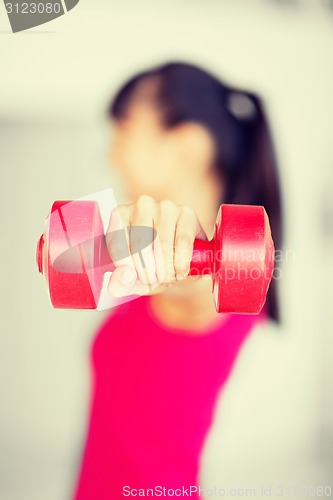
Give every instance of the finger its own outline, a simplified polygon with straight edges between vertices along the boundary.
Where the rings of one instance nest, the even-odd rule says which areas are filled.
[[[105,238],[108,251],[115,267],[125,266],[134,267],[133,261],[131,257],[129,242],[129,230],[131,213],[133,209],[131,205],[122,205],[113,209],[110,216],[109,224]]]
[[[122,297],[133,294],[132,290],[134,285],[137,280],[137,274],[134,268],[129,266],[120,266],[116,267],[111,276],[107,287],[109,294],[113,297]]]
[[[155,261],[156,273],[157,279],[157,283],[163,287],[163,291],[165,289],[164,282],[166,273],[165,272],[165,265],[163,252],[162,247],[162,245],[158,234],[156,230],[156,236],[153,245],[153,249]]]
[[[189,274],[193,251],[193,247],[195,238],[203,239],[207,239],[207,238],[194,211],[189,206],[183,206],[182,208],[177,222],[175,238],[174,265],[177,280],[182,280]]]
[[[139,296],[146,295],[154,293],[160,293],[164,290],[163,286],[158,287],[156,286],[153,291],[152,288],[142,283],[137,279],[137,275],[133,268],[125,266],[120,266],[115,269],[110,278],[107,288],[110,295],[117,298],[130,296],[135,295]]]
[[[152,285],[157,282],[156,267],[153,248],[153,243],[155,238],[156,232],[154,228],[154,219],[156,218],[157,206],[156,201],[147,196],[141,196],[138,200],[132,214],[129,241],[130,250],[135,267],[138,275],[138,279],[145,285]]]
[[[179,213],[179,207],[168,200],[160,201],[160,214],[157,222],[156,229],[158,238],[155,240],[154,249],[157,276],[159,283],[171,283],[175,281],[174,256],[174,247],[175,231]]]
[[[108,286],[108,291],[111,296],[116,297],[122,297],[128,295],[137,278],[134,264],[130,254],[128,231],[130,223],[130,216],[132,208],[130,205],[121,205],[112,210],[108,227],[105,239],[110,256],[115,266],[115,269],[112,274]]]

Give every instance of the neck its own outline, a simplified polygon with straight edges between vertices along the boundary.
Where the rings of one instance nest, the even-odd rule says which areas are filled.
[[[187,330],[192,334],[200,334],[204,330],[211,328],[225,316],[217,313],[215,307],[211,290],[212,288],[212,283],[210,278],[206,277],[193,280],[190,278],[171,287],[162,293],[151,296],[151,305],[154,312],[161,322],[172,328],[178,328],[183,330]]]

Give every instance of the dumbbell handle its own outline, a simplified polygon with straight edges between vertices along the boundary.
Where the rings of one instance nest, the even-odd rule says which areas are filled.
[[[214,270],[214,261],[213,257],[214,253],[214,240],[209,241],[194,239],[192,258],[190,264],[190,268],[189,275],[202,275],[213,274]],[[100,265],[103,269],[104,272],[113,272],[115,268],[114,264],[107,249],[105,238],[99,235],[98,239],[101,239],[100,244]],[[44,274],[43,261],[44,235],[42,235],[38,241],[36,259],[39,272]],[[66,260],[66,253],[57,258],[54,264],[59,271],[62,267],[61,262]],[[90,269],[85,266],[85,272]]]
[[[208,274],[213,276],[213,291],[216,307],[219,312],[259,313],[263,305],[274,268],[274,248],[267,215],[263,207],[240,205],[222,205],[217,216],[213,240],[195,240],[190,268],[190,276]],[[97,203],[86,201],[58,201],[53,204],[46,231],[41,237],[37,246],[37,263],[39,271],[44,274],[48,284],[52,303],[57,308],[96,308],[102,286],[103,274],[114,269],[106,244],[102,221]]]

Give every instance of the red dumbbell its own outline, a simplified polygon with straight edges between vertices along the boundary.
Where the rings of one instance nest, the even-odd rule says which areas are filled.
[[[267,215],[263,206],[233,205],[221,205],[216,222],[214,236],[211,241],[195,240],[190,271],[190,275],[211,274],[213,279],[213,293],[217,312],[246,313],[259,313],[263,306],[274,269],[274,247]],[[56,201],[53,205],[46,223],[46,230],[39,240],[37,247],[37,263],[39,271],[43,274],[47,282],[51,301],[55,308],[84,309],[96,309],[101,292],[104,272],[113,271],[114,267],[107,250],[103,225],[98,204],[94,201]]]

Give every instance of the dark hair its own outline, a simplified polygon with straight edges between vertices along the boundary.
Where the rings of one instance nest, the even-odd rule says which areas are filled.
[[[132,100],[135,96],[139,84],[151,81],[155,83],[151,95],[161,113],[162,122],[167,127],[172,127],[185,122],[197,122],[209,130],[216,143],[216,167],[224,182],[225,190],[222,203],[263,205],[269,216],[275,248],[280,250],[282,242],[282,220],[281,197],[276,160],[267,120],[261,99],[254,93],[233,88],[205,71],[193,65],[181,63],[169,63],[138,74],[127,82],[120,90],[109,107],[109,116],[117,120],[124,117]],[[267,303],[269,317],[279,322],[279,313],[277,291],[277,281],[273,278],[268,292]]]

